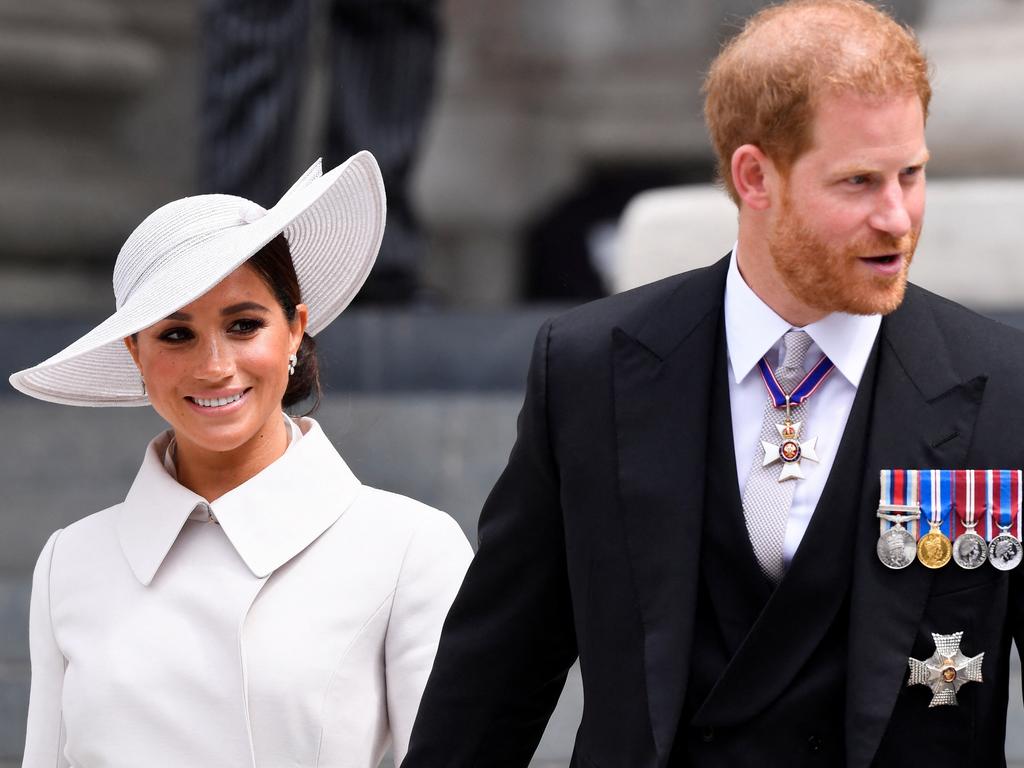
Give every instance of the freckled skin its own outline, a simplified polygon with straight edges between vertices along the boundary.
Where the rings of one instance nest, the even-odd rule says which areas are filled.
[[[265,468],[283,453],[287,445],[286,428],[281,416],[281,401],[288,383],[288,356],[298,349],[307,322],[306,305],[298,305],[295,319],[290,324],[269,287],[252,268],[243,265],[196,301],[125,341],[141,372],[152,406],[173,427],[177,443],[176,462],[179,481],[211,501]],[[244,392],[243,400],[223,408],[201,409],[191,398],[222,397]],[[242,303],[251,306],[224,314]]]

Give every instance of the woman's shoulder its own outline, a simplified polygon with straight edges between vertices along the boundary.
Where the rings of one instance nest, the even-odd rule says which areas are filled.
[[[363,485],[353,505],[355,513],[368,519],[373,525],[385,528],[394,533],[403,533],[407,536],[413,536],[444,540],[457,536],[465,541],[465,535],[456,521],[447,513],[417,500],[401,494]]]
[[[56,561],[63,563],[78,561],[95,561],[96,556],[112,545],[116,545],[117,538],[115,520],[120,503],[83,517],[53,532],[49,537],[40,554],[40,561],[44,559],[49,563]]]
[[[362,516],[388,538],[392,550],[396,593],[405,597],[396,599],[403,605],[410,604],[421,607],[425,604],[442,605],[446,612],[473,556],[473,552],[466,535],[456,520],[444,512],[407,496],[363,485],[359,500]]]
[[[355,583],[360,584],[360,599],[368,604],[377,605],[411,579],[426,586],[456,566],[460,567],[459,582],[472,553],[467,539],[457,522],[442,511],[403,495],[363,485],[337,519],[310,547],[303,551],[289,575],[310,574],[317,585]]]
[[[349,525],[357,520],[379,530],[386,530],[390,533],[401,531],[411,533],[418,530],[428,531],[447,531],[458,529],[458,525],[444,512],[408,496],[367,485],[357,477],[318,422],[310,417],[303,417],[296,420],[304,436],[297,449],[303,454],[296,453],[293,458],[302,462],[302,469],[306,478],[315,476],[324,480],[302,495],[309,504],[342,505],[336,509]]]

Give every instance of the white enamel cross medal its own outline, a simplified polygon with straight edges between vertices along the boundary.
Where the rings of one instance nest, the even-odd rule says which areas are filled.
[[[786,417],[783,424],[776,425],[782,442],[778,444],[766,441],[760,441],[764,452],[762,466],[766,467],[777,461],[782,461],[782,466],[779,483],[789,479],[804,479],[800,464],[803,459],[815,462],[819,461],[816,451],[817,436],[805,442],[798,440],[802,422],[793,422],[790,417],[790,403],[787,397],[786,406]]]
[[[982,665],[984,653],[971,657],[965,656],[960,649],[960,642],[964,633],[957,632],[950,635],[932,634],[936,649],[933,655],[925,661],[909,658],[909,677],[907,685],[926,685],[931,688],[933,695],[929,707],[958,704],[956,694],[965,682],[982,682]]]
[[[800,462],[804,459],[815,462],[820,461],[816,452],[817,436],[801,443],[800,436],[801,422],[793,422],[791,411],[792,406],[804,403],[821,385],[835,367],[825,355],[818,362],[798,385],[787,395],[764,357],[757,364],[774,408],[785,408],[784,423],[776,425],[781,441],[777,443],[761,440],[761,446],[764,451],[762,467],[767,467],[777,461],[783,463],[778,482],[804,478]]]

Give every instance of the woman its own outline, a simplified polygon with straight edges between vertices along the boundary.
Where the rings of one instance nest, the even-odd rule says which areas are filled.
[[[126,241],[113,272],[117,312],[55,357],[10,377],[14,387],[41,400],[87,406],[151,404],[172,428],[152,440],[126,500],[51,535],[34,571],[30,627],[32,679],[24,766],[377,766],[390,740],[400,763],[445,617],[472,554],[460,528],[444,514],[406,498],[361,485],[312,418],[287,418],[281,409],[319,395],[313,338],[344,309],[367,277],[382,236],[385,205],[379,170],[372,156],[363,152],[324,176],[316,164],[268,211],[238,197],[207,195],[171,202],[148,217]]]

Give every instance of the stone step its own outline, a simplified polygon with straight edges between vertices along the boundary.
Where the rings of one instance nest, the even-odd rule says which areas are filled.
[[[545,319],[569,309],[567,305],[541,305],[512,311],[401,310],[391,311],[355,308],[344,313],[317,337],[323,379],[330,396],[433,393],[497,394],[523,391],[534,338]],[[112,312],[112,302],[105,294],[100,304],[83,297],[76,306],[76,317],[61,316],[59,298],[54,299],[54,287],[37,280],[14,285],[4,283],[4,272],[0,268],[0,373],[7,374],[37,363],[75,340]],[[988,316],[1024,330],[1024,298],[1020,307],[986,311]],[[7,400],[28,403],[19,393],[0,381],[0,402]],[[82,273],[67,272],[56,287],[56,292],[76,286]],[[106,281],[88,284],[95,290],[109,290]]]
[[[330,396],[315,415],[355,473],[367,484],[406,494],[450,513],[474,541],[476,520],[484,499],[503,468],[514,440],[521,395],[505,393],[471,395],[441,392],[406,397],[356,394]],[[21,436],[16,440],[0,441],[0,486],[5,490],[0,505],[0,570],[27,573],[50,532],[72,521],[122,500],[137,470],[147,441],[165,426],[150,408],[91,409],[56,406],[22,398],[0,398],[0,419],[6,434]]]

